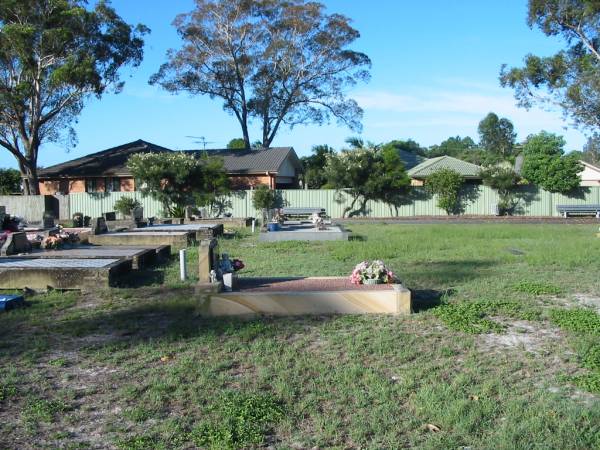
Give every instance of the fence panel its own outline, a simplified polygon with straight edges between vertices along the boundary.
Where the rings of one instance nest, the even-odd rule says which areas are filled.
[[[529,216],[557,216],[556,206],[560,204],[600,204],[600,187],[582,187],[570,195],[555,194],[544,191],[532,186],[522,186],[517,191],[518,205],[515,214]],[[114,203],[122,196],[131,197],[141,202],[146,216],[161,216],[163,206],[149,196],[145,197],[138,192],[95,193],[94,194],[80,193],[68,195],[71,214],[78,212],[94,217],[99,216],[105,212],[114,211]],[[428,195],[422,187],[412,187],[397,209],[381,201],[367,201],[365,215],[369,217],[399,217],[445,215],[445,211],[437,207],[437,199]],[[340,192],[333,190],[282,190],[281,194],[289,207],[323,207],[332,218],[341,218],[344,210],[352,204],[352,197],[346,192]],[[466,186],[461,193],[463,214],[474,215],[493,215],[495,206],[499,200],[497,192],[486,186]],[[252,207],[252,191],[239,191],[231,194],[228,198],[231,206],[227,209],[235,217],[259,217],[259,212]]]

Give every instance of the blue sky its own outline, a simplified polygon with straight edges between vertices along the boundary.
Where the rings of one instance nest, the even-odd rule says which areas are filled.
[[[469,0],[450,2],[446,0],[415,1],[403,0],[326,0],[327,11],[348,15],[362,35],[353,48],[367,53],[373,62],[370,83],[359,85],[349,93],[364,109],[362,138],[376,142],[411,138],[425,146],[436,144],[450,136],[467,134],[477,140],[477,123],[491,110],[512,120],[520,139],[543,129],[565,135],[568,150],[581,149],[586,137],[561,119],[560,111],[525,110],[516,107],[511,90],[499,87],[498,76],[501,64],[519,65],[527,53],[549,55],[561,47],[561,40],[548,38],[525,24],[526,0],[507,0],[500,2]],[[221,102],[204,97],[173,96],[147,84],[147,80],[165,59],[166,49],[179,47],[179,39],[171,23],[176,14],[193,9],[193,0],[113,0],[113,6],[129,23],[143,23],[153,30],[147,38],[144,61],[140,67],[122,72],[126,85],[123,93],[89,101],[76,125],[79,144],[67,153],[64,147],[45,144],[40,155],[40,165],[46,166],[141,138],[171,148],[200,148],[189,136],[204,136],[210,147],[223,147],[230,139],[241,135],[237,121],[222,110]],[[345,137],[353,135],[351,131],[334,123],[327,126],[304,126],[280,132],[273,145],[292,145],[300,155],[308,155],[313,145],[326,143],[336,148],[343,147]],[[13,157],[0,148],[0,167],[15,167]],[[260,136],[255,130],[253,140]]]

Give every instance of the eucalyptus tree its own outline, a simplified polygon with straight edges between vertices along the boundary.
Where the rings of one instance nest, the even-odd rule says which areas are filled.
[[[370,60],[366,55],[348,48],[359,36],[359,32],[351,26],[349,18],[339,14],[326,14],[324,4],[302,0],[196,0],[194,10],[175,19],[174,24],[183,41],[182,48],[168,51],[167,61],[150,80],[150,84],[158,84],[171,93],[185,92],[191,95],[205,95],[223,100],[223,110],[235,116],[240,125],[246,149],[251,147],[249,125],[253,119],[260,123],[262,147],[268,148],[283,125],[291,127],[308,123],[324,124],[334,118],[354,130],[360,130],[362,111],[356,102],[345,95],[348,88],[369,77]]]
[[[560,107],[566,117],[570,117],[577,124],[587,128],[596,129],[600,126],[600,3],[596,0],[529,0],[527,23],[531,28],[535,26],[548,36],[559,36],[565,40],[566,48],[551,56],[538,56],[530,54],[525,57],[523,67],[513,68],[502,67],[500,78],[501,85],[513,88],[520,106],[528,108],[535,104]]]
[[[46,142],[74,142],[75,134],[72,125],[90,96],[100,97],[109,90],[119,92],[123,85],[120,81],[119,70],[126,65],[136,66],[141,62],[143,54],[143,35],[149,31],[144,25],[133,26],[126,23],[105,0],[97,2],[93,9],[88,9],[84,0],[0,0],[0,145],[16,158],[24,183],[24,193],[39,194],[37,169],[40,147]]]

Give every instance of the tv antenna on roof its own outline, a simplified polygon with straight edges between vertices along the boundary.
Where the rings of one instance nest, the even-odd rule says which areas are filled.
[[[214,143],[214,141],[207,141],[205,137],[203,136],[185,136],[188,138],[197,139],[194,143],[202,144],[203,145],[203,149],[206,150],[206,145]]]

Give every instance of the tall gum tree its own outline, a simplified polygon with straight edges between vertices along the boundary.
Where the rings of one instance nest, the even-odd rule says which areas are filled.
[[[527,23],[531,27],[537,26],[545,35],[563,37],[567,48],[551,56],[542,57],[530,54],[524,58],[524,67],[508,68],[504,65],[501,70],[500,79],[501,85],[513,88],[519,105],[528,108],[535,104],[550,107],[560,107],[566,117],[570,117],[576,125],[595,130],[600,127],[600,2],[596,0],[529,0]]]
[[[354,130],[361,130],[362,111],[356,102],[346,96],[347,90],[359,81],[366,81],[369,77],[370,59],[364,54],[348,48],[361,35],[350,24],[350,19],[340,14],[326,14],[323,4],[302,0],[196,0],[196,7],[192,12],[180,15],[173,22],[184,43],[180,50],[170,50],[167,55],[168,60],[150,80],[150,84],[158,84],[171,93],[186,92],[192,95],[205,95],[223,100],[223,109],[235,116],[240,125],[246,149],[251,147],[249,124],[253,119],[260,123],[262,147],[269,147],[283,124],[290,127],[312,123],[321,124],[329,122],[332,118]]]
[[[37,170],[40,147],[46,142],[73,142],[75,135],[72,125],[90,95],[100,98],[106,91],[119,92],[123,85],[119,77],[119,69],[127,65],[138,66],[143,56],[143,35],[149,31],[144,25],[132,26],[123,21],[107,1],[99,1],[92,10],[86,8],[86,2],[77,0],[0,0],[0,145],[16,158],[23,180],[24,194],[39,194]]]

